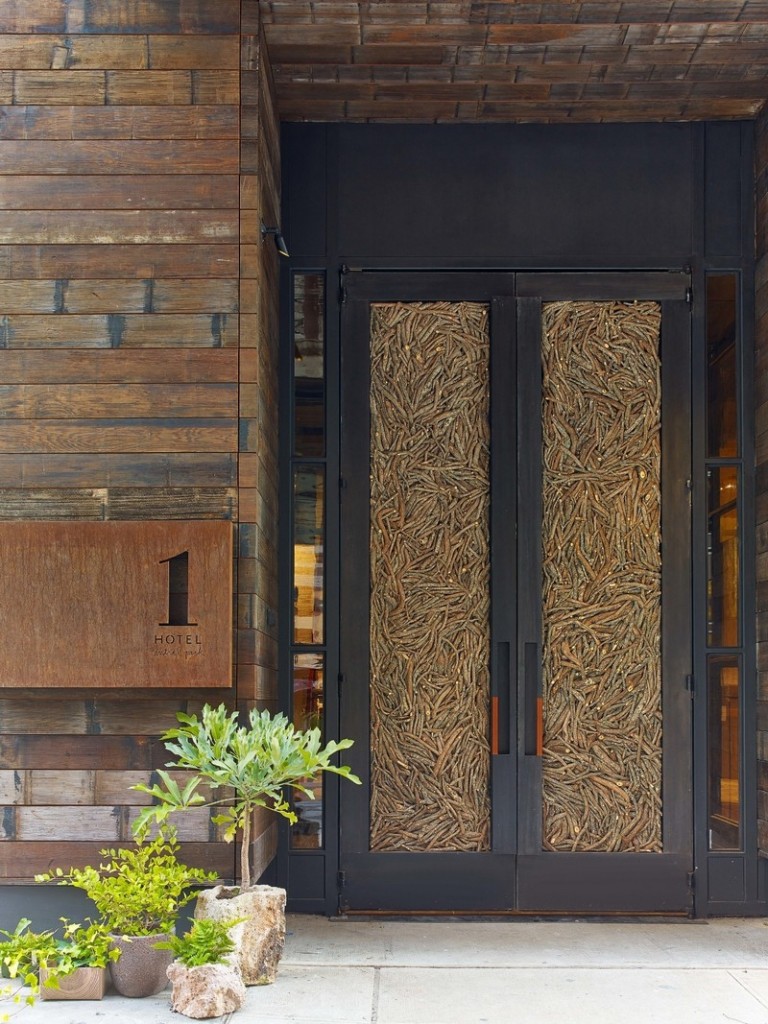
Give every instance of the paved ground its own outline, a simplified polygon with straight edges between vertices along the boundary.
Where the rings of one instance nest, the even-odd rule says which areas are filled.
[[[246,1007],[231,1018],[234,1024],[497,1024],[762,1024],[768,1024],[768,920],[660,923],[510,922],[477,923],[456,921],[434,923],[338,921],[295,915],[289,918],[286,950],[275,985],[249,990]],[[21,1012],[17,1024],[179,1024],[184,1018],[170,1012],[167,992],[153,998],[132,1000],[110,994],[101,1002],[44,1002]]]

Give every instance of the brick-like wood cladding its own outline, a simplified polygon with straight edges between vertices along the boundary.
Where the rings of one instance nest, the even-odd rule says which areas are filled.
[[[268,44],[274,68],[280,116],[288,120],[503,121],[568,122],[691,120],[754,117],[768,92],[768,6],[764,0],[616,0],[612,2],[501,0],[262,0]]]
[[[0,430],[0,519],[230,519],[237,524],[235,664],[237,691],[3,691],[0,665],[0,881],[23,881],[49,865],[93,862],[100,846],[128,839],[141,795],[128,790],[167,760],[158,737],[180,710],[198,709],[205,701],[273,705],[276,694],[276,435],[277,257],[273,246],[262,246],[258,224],[278,218],[278,132],[257,0],[27,0],[0,4]],[[235,855],[203,812],[178,818],[188,857],[233,878]],[[256,873],[268,863],[276,844],[274,822],[264,820],[255,832]]]
[[[758,748],[758,844],[763,855],[768,856],[768,106],[755,121],[756,149],[756,318],[755,331],[756,359],[755,386],[756,426],[757,578],[758,696],[757,712]]]

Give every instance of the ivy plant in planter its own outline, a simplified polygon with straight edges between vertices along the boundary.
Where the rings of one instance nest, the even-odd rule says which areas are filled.
[[[105,862],[96,867],[62,869],[36,876],[36,881],[57,883],[81,889],[93,901],[115,945],[122,953],[120,960],[111,966],[112,981],[117,991],[126,996],[150,995],[161,991],[167,983],[165,972],[171,958],[170,953],[155,949],[155,943],[172,932],[180,909],[196,897],[195,886],[214,881],[216,874],[179,863],[176,855],[179,848],[173,828],[162,827],[154,839],[149,839],[148,826],[138,828],[135,848],[101,849]]]
[[[102,999],[106,986],[106,968],[120,957],[120,952],[114,945],[105,925],[98,922],[74,923],[62,918],[61,936],[49,931],[36,933],[29,930],[30,920],[22,918],[13,932],[0,931],[0,962],[10,977],[19,979],[30,990],[26,996],[19,992],[6,994],[18,1005],[33,1003],[38,994],[44,999]],[[0,1020],[10,1019],[6,1013]]]
[[[243,1005],[246,995],[246,990],[233,955],[237,947],[229,929],[241,922],[237,920],[215,920],[196,918],[191,927],[182,937],[175,936],[157,945],[171,950],[174,960],[166,972],[172,983],[171,1009],[196,1019],[217,1017],[233,1013]]]
[[[267,711],[250,710],[245,724],[240,723],[239,715],[222,704],[215,708],[205,704],[200,716],[176,713],[180,724],[163,735],[166,749],[176,758],[165,766],[190,772],[191,778],[183,790],[167,772],[158,771],[162,784],[134,786],[153,797],[153,805],[143,808],[135,827],[144,828],[152,821],[164,822],[170,813],[203,804],[222,809],[212,820],[224,825],[227,842],[241,836],[241,886],[239,891],[220,886],[199,896],[195,914],[208,919],[242,917],[246,921],[232,931],[240,945],[240,966],[245,984],[262,984],[273,980],[284,939],[285,890],[252,884],[250,857],[253,815],[257,808],[265,808],[295,823],[297,818],[283,794],[286,785],[313,799],[310,783],[323,772],[333,773],[356,783],[361,782],[348,766],[332,763],[337,754],[353,745],[347,738],[322,744],[319,728],[298,731],[282,713],[273,716]],[[204,793],[199,790],[202,783],[207,785]]]

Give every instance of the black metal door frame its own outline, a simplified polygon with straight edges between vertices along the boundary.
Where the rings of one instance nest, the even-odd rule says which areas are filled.
[[[367,345],[370,301],[487,301],[491,303],[492,398],[491,525],[492,540],[491,695],[498,708],[491,777],[494,807],[492,852],[480,854],[369,853],[368,848],[368,767],[363,767],[364,787],[341,791],[341,910],[360,910],[542,913],[689,912],[692,862],[692,777],[689,698],[685,679],[690,673],[690,516],[680,516],[680,502],[688,509],[690,470],[690,313],[686,300],[689,276],[678,273],[379,273],[348,274],[344,280],[342,380],[342,545],[348,552],[368,551],[368,474],[346,468],[367,465],[369,446]],[[539,602],[529,598],[516,606],[516,579],[539,579],[540,512],[528,507],[524,517],[518,514],[517,493],[540,494],[540,468],[536,460],[515,455],[540,450],[539,341],[542,299],[653,299],[663,304],[664,472],[664,591],[677,596],[664,604],[664,711],[676,722],[676,732],[664,749],[664,854],[541,854],[540,805],[528,795],[540,791],[540,759],[531,753],[531,656],[540,635]],[[368,718],[368,576],[355,557],[341,557],[341,733],[353,735]],[[516,332],[522,354],[519,393],[516,384]],[[516,415],[498,395],[519,396]],[[519,517],[521,530],[516,546],[508,531]],[[502,814],[501,806],[520,810]]]

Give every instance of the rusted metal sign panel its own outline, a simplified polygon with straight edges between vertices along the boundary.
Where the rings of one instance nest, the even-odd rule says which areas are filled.
[[[230,687],[232,680],[232,524],[224,521],[88,522],[34,522],[0,522],[0,687]]]

